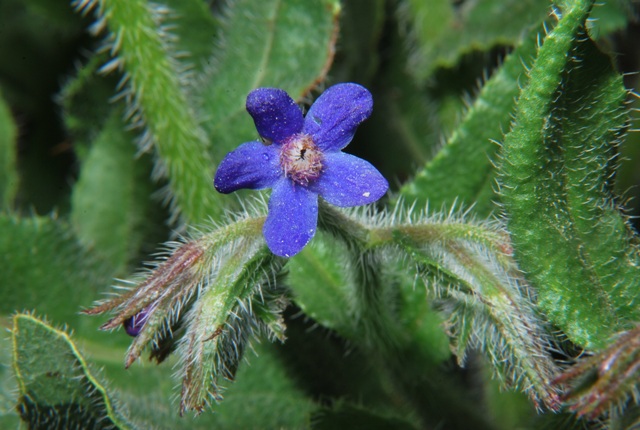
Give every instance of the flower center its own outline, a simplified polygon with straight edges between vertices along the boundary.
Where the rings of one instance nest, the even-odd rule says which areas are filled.
[[[311,181],[315,180],[320,176],[322,169],[323,154],[317,147],[312,138],[306,134],[295,134],[282,145],[280,156],[280,163],[286,176],[290,177],[294,181],[302,185],[306,185]]]

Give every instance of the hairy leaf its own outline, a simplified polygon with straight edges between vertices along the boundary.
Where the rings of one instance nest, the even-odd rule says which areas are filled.
[[[50,218],[21,218],[0,214],[0,286],[0,312],[6,314],[25,309],[37,309],[38,312],[45,313],[55,322],[60,324],[65,323],[77,330],[84,325],[78,315],[80,308],[90,302],[109,282],[110,273],[93,255],[80,245],[67,226],[63,223]]]
[[[523,30],[533,23],[540,22],[546,14],[548,7],[548,2],[533,0],[487,0],[456,2],[445,0],[434,0],[427,2],[420,0],[405,0],[402,4],[399,12],[402,18],[407,21],[415,37],[417,46],[411,69],[420,80],[427,78],[436,67],[452,67],[463,54],[476,50],[487,50],[497,45],[516,45]]]
[[[434,208],[451,208],[457,204],[470,205],[475,204],[473,212],[486,216],[494,210],[494,201],[498,198],[494,192],[495,184],[495,169],[492,162],[498,150],[498,145],[493,141],[501,139],[512,118],[512,114],[521,85],[526,82],[526,65],[535,54],[537,27],[505,60],[502,65],[485,84],[456,130],[437,154],[417,173],[413,179],[402,186],[400,194],[406,202],[422,207],[427,203]]]
[[[113,109],[100,133],[96,137],[85,161],[82,166],[80,177],[73,191],[71,221],[80,239],[86,246],[95,248],[96,254],[106,259],[112,266],[115,272],[121,272],[129,261],[137,252],[145,233],[153,223],[153,215],[151,209],[151,196],[154,190],[149,179],[150,169],[144,158],[135,159],[136,150],[132,134],[125,129],[121,109]]]
[[[347,256],[344,248],[333,244],[324,234],[319,233],[309,245],[298,255],[291,259],[287,266],[289,273],[287,277],[287,282],[293,290],[295,303],[310,317],[325,327],[335,330],[346,338],[355,338],[353,319],[349,311],[349,306],[355,298],[351,297],[353,288],[344,262]]]
[[[11,340],[8,336],[4,335],[0,337],[0,428],[19,428],[20,418],[15,408],[17,402],[18,394],[17,385],[11,364],[12,358],[11,354],[12,352]],[[0,321],[0,327],[4,330],[10,330],[10,319],[3,317]]]
[[[627,121],[624,101],[627,93],[609,58],[598,50],[586,33],[584,25],[593,1],[577,1],[567,5],[557,26],[548,36],[530,73],[530,84],[524,89],[519,101],[514,126],[503,143],[500,182],[509,229],[512,234],[516,258],[539,293],[539,303],[552,322],[561,328],[573,342],[588,348],[600,348],[608,342],[612,335],[640,317],[636,301],[640,282],[638,253],[633,244],[634,238],[612,195],[613,175],[616,165],[616,147]]]
[[[18,313],[13,319],[14,323],[12,331],[14,366],[20,394],[18,409],[23,420],[32,428],[68,428],[123,429],[133,428],[131,424],[114,403],[114,400],[90,368],[67,333],[52,327],[31,315]]]

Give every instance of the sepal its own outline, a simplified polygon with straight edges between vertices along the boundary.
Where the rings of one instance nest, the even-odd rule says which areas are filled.
[[[108,311],[115,311],[115,316],[102,326],[103,330],[115,329],[135,315],[146,312],[146,322],[140,327],[126,355],[125,366],[129,367],[150,346],[150,358],[160,363],[175,350],[180,357],[178,374],[182,379],[181,413],[191,410],[201,412],[205,406],[221,399],[222,379],[232,380],[243,354],[253,337],[266,336],[271,340],[284,340],[284,324],[280,314],[289,301],[285,291],[277,286],[277,276],[286,261],[268,251],[262,235],[263,217],[248,217],[206,232],[200,232],[192,238],[179,243],[170,243],[166,254],[153,263],[150,271],[134,283],[137,287],[84,312],[88,314],[98,314]]]
[[[640,325],[631,330],[619,334],[611,345],[595,354],[581,358],[554,381],[556,385],[567,388],[562,400],[569,410],[575,412],[578,416],[593,419],[622,410],[626,403],[632,401],[638,404],[638,394],[639,390],[638,377],[640,373]]]
[[[464,365],[469,350],[479,349],[489,358],[495,378],[505,387],[519,389],[527,393],[536,407],[557,410],[559,406],[558,390],[550,383],[559,370],[551,357],[553,344],[542,319],[535,309],[534,294],[518,272],[509,255],[500,252],[500,244],[483,243],[476,238],[470,241],[475,231],[480,232],[486,228],[485,237],[500,237],[500,231],[493,231],[492,227],[460,222],[456,224],[450,222],[439,224],[413,224],[410,229],[415,231],[410,236],[403,231],[407,226],[401,226],[393,232],[394,240],[415,264],[416,270],[426,287],[448,319],[445,324],[446,331],[450,339],[452,352],[457,356],[460,366]],[[510,249],[507,236],[503,235],[503,249]],[[429,236],[427,240],[416,233],[421,230]]]
[[[536,406],[556,410],[559,405],[558,389],[550,383],[559,371],[551,356],[554,346],[545,323],[536,310],[534,294],[518,270],[512,255],[513,251],[508,233],[498,222],[477,222],[469,218],[467,211],[457,214],[454,207],[450,212],[431,216],[427,211],[404,210],[403,202],[399,202],[393,212],[385,212],[372,216],[371,211],[340,211],[323,204],[321,208],[320,227],[343,239],[351,252],[359,253],[361,263],[365,263],[364,256],[375,250],[378,254],[373,270],[394,254],[407,262],[406,267],[413,267],[432,298],[437,302],[448,317],[447,328],[453,351],[457,356],[460,364],[464,364],[467,351],[474,348],[482,350],[489,358],[495,375],[503,386],[520,389],[528,394]],[[388,323],[373,328],[392,333]],[[359,273],[367,273],[365,264],[359,268]],[[373,283],[367,280],[369,290]]]

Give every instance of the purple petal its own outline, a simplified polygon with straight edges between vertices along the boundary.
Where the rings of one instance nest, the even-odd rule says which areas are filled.
[[[311,135],[320,149],[337,151],[343,148],[351,141],[358,126],[371,115],[373,107],[373,100],[369,91],[360,85],[352,83],[337,84],[329,88],[319,97],[311,107],[305,118],[303,132]]]
[[[303,126],[304,120],[301,110],[292,98],[283,90],[275,88],[258,88],[250,93],[247,98],[246,105],[246,109],[253,118],[257,130],[260,136],[275,142],[281,142],[292,135],[300,132]]]
[[[318,208],[318,196],[306,188],[288,179],[282,179],[273,188],[269,203],[269,211],[264,226],[263,231],[268,247],[274,254],[284,257],[290,257],[300,252],[315,234],[317,224]]]
[[[233,151],[227,154],[218,167],[214,180],[214,185],[217,191],[226,194],[242,188],[255,189],[261,189],[271,187],[283,174],[279,161],[279,147],[274,145],[266,145],[257,141],[243,144]]]
[[[374,166],[364,160],[349,154],[340,152],[326,154],[323,163],[323,172],[316,182],[309,185],[310,190],[318,193],[328,202],[336,206],[344,207],[357,206],[372,203],[381,198],[388,191],[388,182]]]

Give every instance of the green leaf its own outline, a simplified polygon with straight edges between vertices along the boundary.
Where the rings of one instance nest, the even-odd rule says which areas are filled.
[[[217,161],[241,143],[258,138],[252,119],[245,111],[245,103],[248,92],[258,87],[277,87],[285,90],[296,100],[305,96],[323,80],[332,61],[337,33],[337,20],[340,7],[338,0],[297,0],[293,1],[271,0],[258,1],[240,0],[231,3],[222,24],[221,54],[215,57],[215,66],[198,87],[202,112],[205,116],[204,126],[211,137],[213,158]]]
[[[349,264],[345,264],[349,257],[347,249],[343,246],[334,242],[326,233],[318,232],[312,242],[300,253],[287,262],[288,275],[287,283],[292,289],[294,302],[302,309],[305,314],[324,327],[334,330],[344,338],[359,344],[363,342],[362,329],[358,324],[354,302],[358,300],[352,272],[358,269]],[[423,290],[414,288],[414,274],[407,273],[404,265],[384,264],[390,272],[384,274],[384,284],[391,290],[402,292],[397,298],[399,302],[397,318],[403,327],[410,335],[411,348],[422,349],[423,357],[427,357],[433,363],[440,363],[450,356],[447,339],[441,328],[442,320],[431,307]]]
[[[534,425],[536,418],[543,415],[538,412],[524,393],[511,390],[505,390],[500,381],[496,379],[487,359],[483,359],[479,364],[479,375],[482,379],[484,396],[483,396],[485,407],[488,412],[488,415],[492,417],[496,430],[510,430],[518,428],[525,429],[543,428],[544,427]]]
[[[86,325],[88,319],[79,317],[78,313],[83,306],[87,306],[103,288],[110,283],[110,271],[79,243],[66,225],[51,218],[20,218],[10,215],[0,214],[0,286],[0,313],[9,314],[17,310],[32,309],[47,315],[57,324],[68,324],[75,329],[79,329]]]
[[[633,244],[635,239],[625,219],[619,212],[612,193],[616,159],[616,147],[627,121],[624,101],[627,93],[609,58],[600,52],[588,37],[584,26],[593,2],[575,1],[562,11],[562,18],[539,51],[538,58],[530,73],[530,82],[521,95],[513,128],[503,143],[500,181],[505,210],[518,262],[538,291],[539,305],[553,323],[562,329],[573,342],[590,349],[601,349],[618,332],[640,318],[636,302],[640,284],[638,252]]]
[[[309,416],[317,407],[295,378],[291,374],[291,368],[281,358],[280,346],[267,343],[255,343],[240,364],[233,383],[225,390],[224,401],[217,405],[214,411],[206,411],[194,419],[180,416],[178,405],[175,401],[176,385],[173,376],[176,360],[168,360],[157,366],[151,366],[142,361],[125,370],[122,364],[123,348],[107,348],[103,345],[84,342],[83,347],[92,362],[104,367],[104,373],[110,381],[110,386],[117,390],[118,399],[126,404],[129,410],[128,416],[143,428],[201,430],[212,429],[234,429],[254,428],[259,422],[259,428],[303,429],[308,427]]]
[[[482,216],[488,216],[495,208],[495,169],[492,162],[498,150],[498,146],[494,141],[502,138],[504,130],[508,129],[517,97],[522,84],[526,82],[526,65],[535,54],[538,28],[536,29],[508,56],[502,65],[485,84],[456,130],[437,154],[416,175],[412,180],[404,184],[399,194],[407,204],[414,204],[418,207],[424,207],[427,203],[434,208],[452,208],[458,204],[469,206],[475,203],[474,212]]]
[[[405,331],[409,333],[408,339],[410,343],[407,347],[414,354],[419,357],[424,366],[428,363],[440,364],[451,358],[451,351],[449,339],[443,328],[446,322],[442,314],[435,309],[433,301],[426,288],[420,288],[416,286],[415,274],[408,270],[403,262],[395,265],[388,275],[389,281],[394,283],[401,290],[401,294],[398,307],[398,316]]]
[[[325,327],[335,330],[346,338],[355,338],[353,319],[348,310],[347,304],[353,300],[349,277],[345,267],[343,263],[347,257],[345,248],[333,243],[326,235],[319,232],[311,243],[299,254],[290,260],[287,265],[288,270],[287,283],[292,287],[294,300],[304,313]]]
[[[254,428],[258,425],[262,428],[278,428],[297,429],[309,428],[309,416],[317,407],[307,394],[301,390],[295,380],[291,378],[290,371],[283,362],[279,360],[275,345],[263,344],[254,345],[256,356],[248,357],[249,362],[242,365],[238,371],[234,383],[226,392],[224,402],[217,407],[212,419],[215,428],[227,429]]]
[[[11,353],[12,351],[11,340],[8,336],[4,335],[0,337],[0,428],[19,428],[20,419],[15,408],[17,401],[17,385],[11,365]],[[10,319],[3,317],[0,321],[0,327],[4,330],[10,330]]]
[[[16,166],[17,146],[17,130],[9,107],[4,100],[0,92],[0,208],[6,208],[11,207],[18,187],[18,175]]]
[[[0,80],[1,92],[15,113],[19,128],[19,156],[18,160],[20,176],[18,196],[14,203],[16,209],[29,213],[47,213],[53,210],[65,213],[70,187],[69,172],[73,159],[71,148],[62,130],[54,99],[60,83],[72,67],[72,61],[78,57],[76,48],[84,30],[82,21],[69,12],[69,5],[49,2],[46,7],[40,1],[41,8],[29,2],[14,0],[3,0],[0,5],[0,26],[2,33],[0,40]]]
[[[214,49],[214,42],[219,32],[218,22],[210,9],[208,2],[200,0],[162,0],[169,8],[168,15],[169,25],[173,24],[173,29],[178,39],[170,46],[174,52],[174,57],[179,58],[182,62],[187,64],[197,72],[201,72],[208,64]]]
[[[461,56],[474,50],[487,50],[498,45],[516,45],[524,29],[534,23],[538,23],[547,15],[548,2],[536,0],[487,0],[459,2],[452,2],[448,0],[434,0],[427,2],[420,0],[406,0],[401,4],[400,13],[402,19],[408,23],[416,41],[416,51],[410,68],[419,80],[423,80],[429,76],[436,67],[453,67]]]
[[[114,108],[107,119],[104,127],[96,137],[82,166],[79,179],[73,191],[71,221],[78,237],[85,246],[95,249],[96,253],[109,262],[116,272],[122,272],[131,258],[136,255],[145,235],[153,224],[152,204],[151,197],[154,189],[150,181],[151,169],[145,158],[136,158],[136,146],[131,132],[126,130],[120,109]],[[163,212],[156,208],[156,212]]]
[[[345,429],[380,430],[390,429],[407,430],[411,430],[416,428],[411,424],[397,417],[389,417],[383,416],[365,408],[347,404],[339,404],[331,408],[327,408],[319,411],[312,416],[312,429],[317,430]]]
[[[28,9],[30,14],[34,17],[40,17],[46,19],[52,27],[59,31],[69,30],[69,28],[78,28],[80,23],[73,11],[68,5],[63,2],[51,2],[47,0],[32,0],[28,2],[24,2],[24,4]],[[37,26],[32,27],[37,28]]]
[[[113,95],[113,89],[117,84],[117,76],[112,75],[106,76],[100,74],[99,69],[109,58],[106,52],[95,54],[77,70],[75,76],[67,81],[60,92],[57,99],[63,110],[63,119],[67,130],[73,140],[75,153],[81,164],[86,159],[91,143],[105,126],[105,122],[109,119],[113,110],[113,104],[109,101]]]
[[[148,364],[142,361],[136,365],[125,369],[122,359],[126,352],[126,346],[115,347],[95,340],[79,339],[79,343],[87,360],[101,369],[101,373],[108,382],[111,389],[121,403],[127,406],[127,416],[142,429],[183,429],[187,430],[208,429],[214,427],[217,414],[203,414],[197,421],[181,418],[175,402],[175,394],[176,384],[172,376],[173,372],[172,367],[175,361],[156,366]],[[124,333],[109,333],[110,337],[119,337],[132,339]]]
[[[25,314],[18,314],[13,318],[14,324],[12,332],[14,367],[19,388],[19,402],[17,407],[22,418],[31,428],[66,428],[127,429],[133,427],[114,404],[114,400],[90,368],[67,333],[52,327],[31,315]]]
[[[37,4],[18,0],[4,0],[0,5],[0,26],[4,35],[0,40],[0,58],[4,58],[0,66],[0,72],[4,94],[12,106],[32,115],[49,114],[45,111],[51,102],[51,96],[59,82],[60,74],[69,69],[69,55],[66,51],[72,41],[81,35],[84,29],[82,21],[71,15],[72,20],[69,19],[69,7],[66,2],[60,3],[38,0]]]

